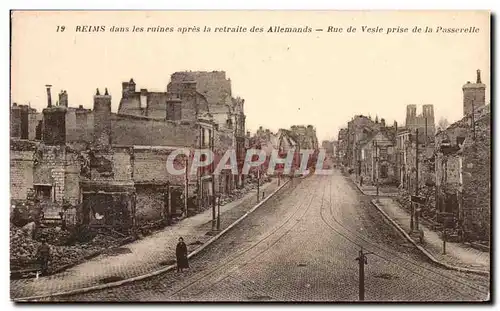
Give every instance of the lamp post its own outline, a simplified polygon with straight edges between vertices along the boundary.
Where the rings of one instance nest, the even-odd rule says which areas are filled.
[[[376,189],[376,193],[378,199],[379,193],[379,149],[377,143],[378,142],[375,142],[376,150],[376,156],[377,172]]]
[[[416,130],[416,181],[415,196],[418,196],[419,194],[419,147],[418,127]],[[419,215],[420,209],[418,205],[416,209],[415,222],[415,226],[418,231],[419,228]]]
[[[378,146],[377,141],[374,141],[373,143],[375,150],[374,149],[375,155],[375,176],[376,188],[376,192],[377,198],[379,195],[379,170],[378,165],[379,167],[379,161]]]
[[[221,195],[219,195],[221,194],[217,195],[217,231],[218,231],[222,230],[220,228],[220,203]]]

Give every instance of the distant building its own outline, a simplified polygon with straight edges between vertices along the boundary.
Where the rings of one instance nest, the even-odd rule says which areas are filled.
[[[466,84],[464,84],[462,88],[463,92],[463,116],[470,115],[472,111],[485,105],[485,95],[486,85],[482,83],[481,78],[480,71],[478,68],[476,79],[476,83],[472,83],[468,80]]]
[[[343,128],[339,130],[337,138],[337,145],[336,156],[338,160],[341,163],[345,166],[347,166],[347,162],[348,140],[348,130],[347,128]]]
[[[334,155],[335,153],[334,143],[333,141],[325,140],[323,141],[322,142],[321,147],[324,149],[327,154]]]
[[[417,128],[419,132],[424,134],[424,137],[427,137],[427,141],[432,141],[435,134],[435,122],[433,105],[423,105],[421,114],[417,115],[417,105],[408,105],[406,113],[406,121],[405,128],[415,134]]]
[[[298,143],[300,149],[308,149],[315,150],[319,149],[319,143],[317,138],[316,129],[311,125],[303,126],[305,125],[293,125],[290,130],[292,135]]]
[[[395,131],[391,128],[387,128],[383,127],[371,136],[359,143],[360,154],[359,156],[360,162],[358,174],[365,177],[363,181],[370,182],[378,182],[380,184],[391,184],[395,182],[397,172],[396,171],[396,159],[395,136],[394,138]]]

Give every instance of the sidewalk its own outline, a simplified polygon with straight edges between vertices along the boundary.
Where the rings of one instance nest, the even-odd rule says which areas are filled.
[[[31,279],[11,280],[10,285],[11,300],[25,297],[47,295],[90,287],[140,276],[165,268],[175,262],[175,247],[181,235],[188,246],[188,254],[212,238],[207,232],[211,231],[212,210],[209,209],[201,213],[185,219],[150,236],[115,249],[109,249],[106,254],[102,254],[88,261],[73,267],[61,273],[37,279]],[[221,229],[226,228],[257,204],[256,188],[240,199],[220,207]],[[278,181],[273,179],[270,183],[261,186],[261,196],[264,191],[266,197],[270,196],[278,187]]]
[[[359,181],[356,180],[356,176],[354,175],[350,175],[350,177],[353,182],[360,191],[365,195],[371,196],[375,196],[377,195],[376,186],[370,185],[366,185],[360,186]],[[379,189],[379,196],[393,197],[398,196],[399,191],[397,187],[393,186],[380,186]]]
[[[424,242],[421,244],[418,239],[412,238],[407,234],[410,230],[410,214],[406,211],[396,202],[390,198],[381,198],[377,200],[372,200],[372,202],[382,213],[387,218],[396,226],[399,231],[404,231],[405,236],[433,261],[450,269],[472,272],[485,275],[489,274],[490,268],[490,253],[478,250],[460,243],[446,242],[446,254],[443,254],[443,242],[441,238],[441,234],[435,232],[426,227],[425,225],[419,224],[419,229],[422,229],[424,233]]]

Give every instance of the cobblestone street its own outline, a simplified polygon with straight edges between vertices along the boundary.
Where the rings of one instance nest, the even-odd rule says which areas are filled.
[[[368,255],[368,263],[365,267],[365,301],[476,301],[489,299],[489,277],[446,270],[430,262],[389,224],[370,202],[371,198],[360,193],[358,189],[337,170],[332,176],[311,176],[303,180],[296,179],[227,233],[192,259],[190,271],[182,273],[170,272],[141,281],[119,287],[76,295],[52,298],[56,301],[356,301],[358,297],[358,264],[355,259],[360,249],[374,254]]]

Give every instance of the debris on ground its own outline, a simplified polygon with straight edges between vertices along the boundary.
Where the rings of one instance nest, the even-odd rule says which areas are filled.
[[[11,271],[22,270],[32,266],[36,261],[37,250],[41,244],[40,239],[45,239],[50,247],[51,253],[51,258],[49,262],[49,274],[59,270],[65,266],[78,263],[86,257],[109,248],[118,244],[124,238],[114,235],[97,233],[93,239],[86,243],[76,243],[72,245],[67,245],[72,233],[58,228],[40,228],[38,234],[38,240],[33,239],[32,230],[32,226],[17,227],[11,223],[10,228],[10,257]]]

